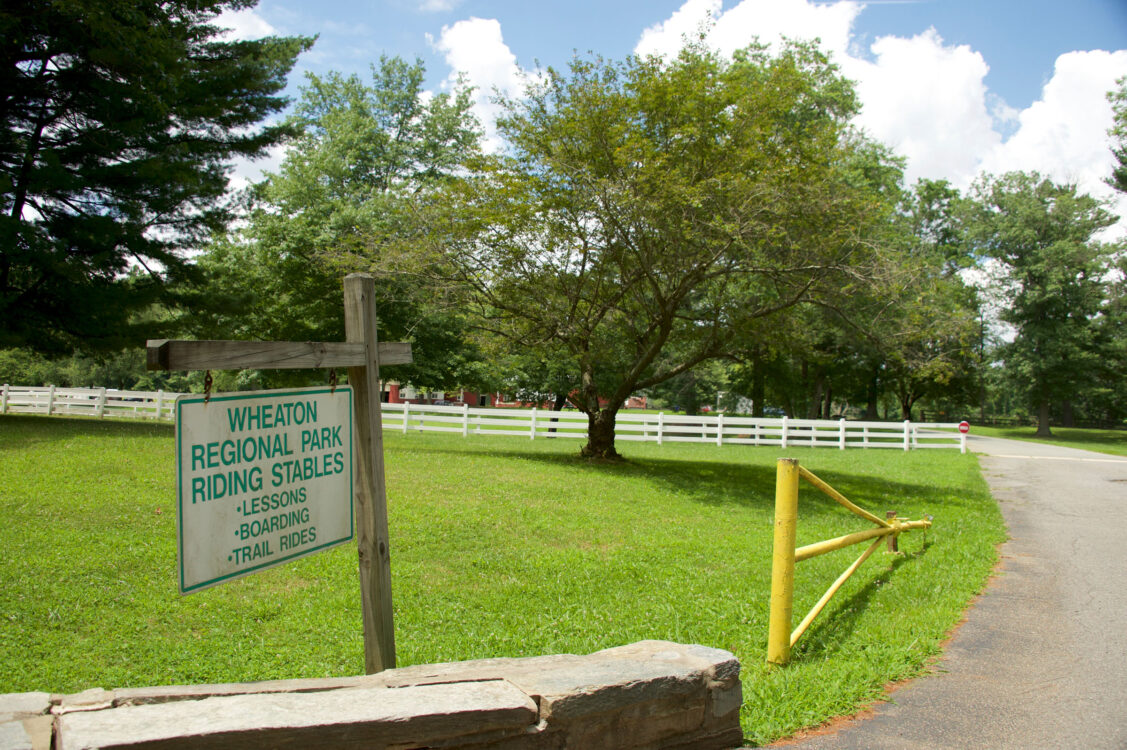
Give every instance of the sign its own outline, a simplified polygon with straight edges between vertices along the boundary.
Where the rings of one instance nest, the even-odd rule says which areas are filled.
[[[965,434],[969,433],[970,427],[969,423],[967,421],[963,421],[959,423],[958,428],[961,433]]]
[[[339,386],[333,392],[327,387],[222,394],[181,396],[176,403],[176,431],[180,592],[186,594],[347,542],[353,538],[353,393],[348,386]]]

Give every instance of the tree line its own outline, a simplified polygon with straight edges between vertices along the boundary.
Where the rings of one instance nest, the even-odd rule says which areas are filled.
[[[211,3],[116,4],[92,26],[87,16],[45,1],[2,15],[5,84],[0,275],[0,380],[130,377],[130,367],[146,387],[193,387],[193,375],[142,375],[139,355],[120,352],[157,336],[286,340],[342,340],[341,277],[357,270],[376,275],[381,339],[413,341],[415,364],[387,369],[385,376],[431,389],[499,391],[572,406],[589,416],[588,457],[614,458],[614,418],[629,395],[642,392],[671,407],[735,406],[737,393],[756,415],[910,417],[922,407],[954,418],[1019,412],[1034,415],[1041,429],[1080,418],[1121,425],[1127,413],[1123,246],[1099,238],[1116,220],[1103,202],[1035,173],[985,175],[963,193],[942,180],[905,184],[903,160],[853,124],[860,105],[850,83],[814,44],[790,43],[775,51],[754,44],[730,58],[691,43],[674,59],[576,57],[566,70],[544,69],[519,97],[500,98],[502,151],[486,153],[467,87],[429,96],[422,62],[384,57],[369,75],[308,75],[298,101],[276,125],[252,127],[287,105],[278,95],[307,37],[226,43],[212,23],[217,10],[254,3]],[[282,166],[234,200],[223,198],[229,160],[285,143]],[[1127,191],[1127,84],[1110,94],[1117,120],[1109,142],[1119,165],[1108,182]],[[324,378],[322,373],[223,373],[216,387],[262,387]]]

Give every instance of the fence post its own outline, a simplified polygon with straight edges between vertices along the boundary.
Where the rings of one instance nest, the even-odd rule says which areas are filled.
[[[469,407],[467,403],[463,403],[462,416],[462,437],[468,437],[468,429],[469,425],[468,414],[468,409]]]
[[[162,416],[164,403],[164,397],[163,390],[158,390],[157,397],[156,410],[155,419],[159,420]]]
[[[781,665],[789,662],[792,616],[799,473],[797,459],[782,458],[777,461],[775,520],[773,542],[772,582],[769,619],[768,649],[767,662]]]
[[[105,387],[100,387],[98,398],[95,409],[95,416],[101,419],[104,415],[107,396],[107,391]]]
[[[664,412],[658,412],[657,429],[657,439],[656,441],[659,446],[663,444],[663,418]]]
[[[910,421],[905,419],[904,424],[904,450],[909,452],[910,448]]]
[[[409,416],[409,402],[403,402],[403,417],[402,430],[403,434],[407,434],[408,430]]]
[[[788,417],[784,415],[781,422],[781,447],[785,449],[788,447]]]
[[[841,418],[839,424],[839,448],[843,451],[846,447],[846,420],[843,418]]]
[[[55,393],[55,385],[51,384],[49,388],[48,395],[47,408],[46,413],[50,416],[53,412],[54,401]]]
[[[717,418],[717,430],[716,443],[717,447],[722,446],[723,432],[724,429],[723,424],[723,413],[718,413]]]
[[[530,430],[530,440],[534,440],[536,435],[537,425],[537,410],[534,406],[531,411]]]
[[[5,383],[0,394],[0,413],[7,413],[10,385]]]

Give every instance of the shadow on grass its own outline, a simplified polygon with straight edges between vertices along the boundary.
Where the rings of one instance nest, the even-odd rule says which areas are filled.
[[[102,420],[92,417],[19,414],[0,415],[0,450],[24,449],[33,445],[39,445],[79,437],[121,437],[130,438],[153,437],[170,439],[174,437],[174,425],[167,423],[106,419]]]
[[[776,464],[773,450],[748,447],[749,451],[772,451],[755,456],[763,463],[738,462],[706,459],[635,457],[616,462],[592,461],[571,453],[544,452],[532,449],[498,449],[491,447],[480,452],[483,457],[529,461],[564,468],[574,468],[610,476],[647,481],[657,486],[661,491],[675,493],[707,505],[753,507],[773,509],[775,498]],[[868,474],[829,469],[817,469],[818,476],[858,505],[878,515],[903,505],[914,506],[935,495],[935,485],[899,482]],[[835,514],[850,514],[833,500],[802,480],[800,486],[800,519]],[[438,445],[414,446],[410,450],[466,456],[465,448]],[[952,510],[971,504],[961,497],[947,496],[943,500],[943,510]]]
[[[824,661],[829,653],[839,651],[850,635],[857,630],[857,621],[867,609],[870,602],[881,586],[889,584],[893,579],[893,574],[905,563],[914,561],[926,554],[933,542],[926,538],[921,547],[911,552],[904,552],[895,556],[887,568],[881,570],[860,589],[848,597],[829,605],[813,622],[792,651],[791,663],[810,660]],[[854,575],[864,576],[864,568],[874,563],[871,557]],[[806,612],[794,612],[795,626],[806,616]],[[856,549],[863,550],[865,545],[857,545]]]

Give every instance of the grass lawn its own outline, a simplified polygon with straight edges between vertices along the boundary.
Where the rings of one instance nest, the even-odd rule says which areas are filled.
[[[877,553],[860,569],[798,644],[789,667],[765,665],[775,468],[780,449],[739,446],[622,444],[626,463],[591,465],[577,458],[577,441],[385,433],[397,646],[400,665],[489,657],[588,652],[650,638],[702,644],[734,651],[743,664],[743,726],[749,743],[765,743],[877,699],[887,682],[918,674],[989,574],[1005,532],[973,456],[950,451],[875,451],[792,448],[785,451],[865,508],[912,517],[934,514],[934,529],[901,538],[902,557]],[[173,427],[164,425],[11,415],[0,420],[0,691],[74,692],[88,688],[346,675],[362,672],[363,657],[355,548],[349,545],[182,598],[177,594]],[[806,485],[800,496],[799,545],[868,526]],[[796,578],[795,623],[857,554],[860,546],[799,563]]]
[[[975,425],[971,434],[1044,443],[1115,455],[1127,456],[1127,430],[1110,430],[1051,427],[1052,438],[1039,438],[1035,436],[1036,428],[1031,426],[1017,427],[988,427]]]

